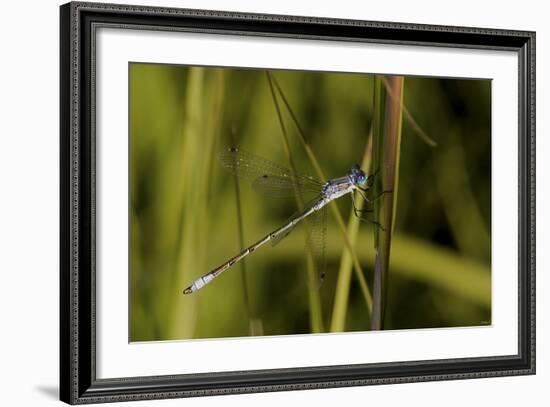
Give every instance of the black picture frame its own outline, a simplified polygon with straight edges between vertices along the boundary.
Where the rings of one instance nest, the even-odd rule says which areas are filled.
[[[520,31],[288,16],[73,2],[60,7],[60,287],[60,399],[73,404],[305,389],[530,374],[535,374],[535,32]],[[95,102],[94,37],[96,27],[108,25],[136,30],[182,30],[196,32],[327,40],[510,51],[517,52],[519,61],[519,164],[518,168],[519,190],[519,261],[518,265],[519,349],[517,354],[497,357],[416,361],[233,372],[104,379],[96,379],[95,308]]]

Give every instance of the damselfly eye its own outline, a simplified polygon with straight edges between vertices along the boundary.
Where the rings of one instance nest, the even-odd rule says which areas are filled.
[[[355,183],[359,185],[364,185],[366,182],[367,177],[362,173],[358,174],[356,174],[355,179]]]

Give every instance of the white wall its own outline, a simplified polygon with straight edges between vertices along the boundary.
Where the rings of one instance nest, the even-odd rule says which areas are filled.
[[[47,0],[3,3],[0,30],[0,288],[0,405],[44,405],[57,403],[58,371],[58,44],[58,1]],[[550,221],[544,209],[550,205],[548,184],[545,180],[550,160],[543,159],[550,151],[548,139],[549,123],[547,116],[550,87],[548,79],[550,30],[542,1],[496,1],[462,0],[458,2],[410,1],[359,2],[351,0],[324,2],[283,0],[258,2],[242,0],[134,1],[130,3],[182,7],[409,22],[489,27],[537,31],[538,180],[538,213],[537,310],[538,374],[534,376],[335,389],[202,398],[184,401],[189,406],[237,405],[241,406],[294,404],[331,405],[356,402],[365,405],[396,405],[400,403],[429,406],[514,405],[527,401],[532,405],[543,405],[543,398],[550,399],[547,388],[550,375],[548,315],[550,301],[544,292],[549,280],[545,271],[550,265],[548,253]],[[147,405],[180,405],[181,400],[151,402]]]

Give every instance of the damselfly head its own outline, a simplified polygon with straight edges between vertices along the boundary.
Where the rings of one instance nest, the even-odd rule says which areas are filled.
[[[364,171],[361,169],[359,164],[355,164],[351,169],[352,173],[352,179],[354,183],[355,184],[361,186],[365,185],[367,181],[367,177]]]

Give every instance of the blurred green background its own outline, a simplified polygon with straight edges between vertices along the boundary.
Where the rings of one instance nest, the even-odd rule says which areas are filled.
[[[144,341],[260,335],[304,334],[312,332],[306,273],[305,238],[301,230],[292,233],[276,247],[267,244],[241,262],[195,294],[183,295],[181,291],[197,278],[240,252],[237,197],[242,205],[242,231],[246,247],[279,226],[297,209],[295,199],[270,199],[256,193],[243,181],[237,196],[234,177],[220,166],[216,157],[221,148],[234,145],[288,167],[281,129],[265,70],[192,67],[132,63],[130,67],[130,302],[129,341]],[[403,126],[396,225],[392,242],[385,329],[402,329],[485,325],[491,323],[491,81],[405,77],[404,104],[418,125],[438,144],[433,148],[423,141],[409,120],[404,117]],[[346,175],[354,163],[361,162],[369,134],[373,111],[373,75],[292,71],[270,71],[282,88],[325,174],[330,178]],[[327,274],[319,290],[324,331],[368,331],[370,320],[357,279],[352,276],[342,324],[336,326],[332,321],[338,273],[344,247],[343,236],[329,210],[326,248]],[[368,283],[372,287],[374,225],[361,222],[355,248]],[[298,172],[315,175],[287,110],[282,113]],[[336,201],[346,224],[352,213],[349,197]]]

